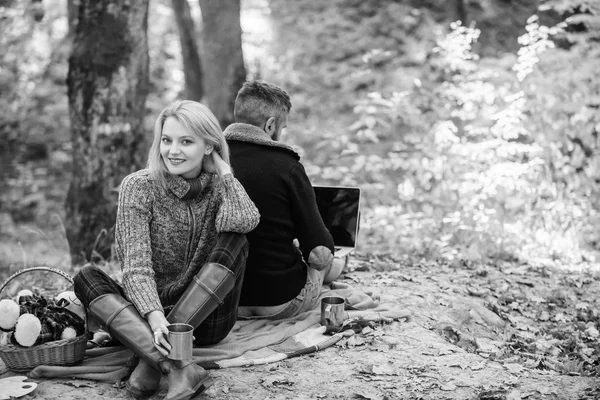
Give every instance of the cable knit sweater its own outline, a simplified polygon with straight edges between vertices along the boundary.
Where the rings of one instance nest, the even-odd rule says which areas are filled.
[[[151,176],[148,170],[141,170],[124,178],[120,187],[115,233],[116,251],[123,273],[123,284],[126,295],[142,315],[175,303],[207,260],[210,253],[216,242],[217,234],[223,232],[247,233],[256,227],[260,217],[257,209],[233,174],[227,174],[220,179],[213,174],[202,172],[199,178],[193,183],[175,175],[166,174],[168,189],[164,189]],[[189,196],[190,190],[198,192],[197,196]]]

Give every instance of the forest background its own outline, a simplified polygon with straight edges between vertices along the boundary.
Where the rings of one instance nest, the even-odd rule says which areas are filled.
[[[279,84],[292,95],[293,109],[284,141],[298,147],[313,183],[359,186],[364,190],[358,252],[472,261],[517,260],[532,264],[580,266],[597,265],[600,246],[599,184],[600,176],[600,4],[593,0],[454,1],[342,0],[319,2],[307,0],[244,0],[239,13],[246,78],[260,78]],[[34,1],[0,1],[0,272],[3,276],[19,268],[42,264],[64,268],[89,262],[110,261],[111,224],[95,227],[93,247],[75,252],[69,244],[66,211],[68,188],[81,172],[72,162],[77,134],[72,133],[66,82],[72,52],[68,8],[79,1],[54,0]],[[149,85],[141,122],[146,143],[136,145],[136,157],[144,161],[156,114],[172,99],[187,97],[180,25],[173,7],[178,1],[151,0],[148,19]],[[200,60],[211,45],[198,2],[189,2]],[[127,169],[111,181],[112,189],[105,199],[111,199]],[[203,87],[215,91],[209,81]]]
[[[178,98],[198,98],[210,106],[224,126],[231,121],[231,99],[244,79],[262,78],[284,87],[292,96],[293,107],[284,141],[298,148],[313,183],[361,186],[363,197],[358,249],[341,280],[361,288],[372,286],[411,314],[411,320],[375,327],[314,355],[253,368],[219,371],[210,398],[309,398],[584,399],[600,397],[599,373],[600,155],[600,0],[196,0],[42,0],[0,0],[0,283],[18,269],[40,265],[54,266],[72,274],[85,263],[95,263],[116,274],[119,268],[111,253],[117,186],[126,174],[144,166],[155,116],[169,102]],[[41,399],[126,397],[118,388],[69,382],[43,381],[37,389]],[[54,286],[44,277],[14,284],[11,289]]]

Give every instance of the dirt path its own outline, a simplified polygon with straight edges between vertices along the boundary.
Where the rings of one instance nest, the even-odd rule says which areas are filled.
[[[263,366],[212,371],[217,383],[199,398],[223,399],[462,399],[498,400],[533,399],[600,399],[600,386],[598,378],[598,273],[589,269],[577,271],[510,263],[483,265],[454,264],[421,261],[406,262],[382,257],[361,257],[352,261],[342,281],[359,287],[380,289],[382,301],[397,301],[399,306],[412,312],[412,319],[365,330],[321,352]],[[127,392],[114,385],[82,380],[41,381],[34,394],[24,397],[50,400],[99,399],[129,399]],[[163,390],[150,399],[161,399],[167,389],[163,386]]]

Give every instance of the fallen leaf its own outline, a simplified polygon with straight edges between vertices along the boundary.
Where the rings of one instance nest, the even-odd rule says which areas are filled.
[[[529,359],[524,362],[524,366],[528,368],[535,369],[533,368],[537,369],[539,367],[540,361],[539,359]]]
[[[368,391],[364,389],[359,392],[354,393],[354,398],[364,399],[371,400],[383,400],[386,398],[378,392],[372,391]]]
[[[69,386],[72,386],[78,388],[93,388],[97,387],[97,384],[96,383],[81,381],[67,381],[62,383]]]
[[[533,294],[526,294],[528,299],[532,302],[538,303],[542,303],[545,302],[545,299],[537,295]]]
[[[421,354],[424,355],[435,356],[439,356],[439,350],[435,349],[427,349],[429,350],[425,350],[421,351]]]
[[[567,322],[568,320],[567,316],[564,313],[560,312],[554,316],[553,320],[557,322]]]
[[[365,340],[360,336],[358,335],[354,335],[348,338],[348,346],[354,347],[355,346],[359,346],[365,344]]]
[[[538,317],[538,320],[541,321],[548,321],[550,318],[550,316],[548,312],[546,311],[542,311]]]
[[[476,338],[475,341],[477,345],[478,349],[479,352],[488,353],[497,353],[503,345],[503,343],[498,341],[494,341],[490,339],[484,338]]]
[[[398,375],[398,374],[395,367],[394,367],[393,363],[389,362],[387,362],[381,365],[373,365],[372,367],[372,371],[374,374],[381,375]]]
[[[374,331],[375,330],[368,326],[364,328],[363,328],[361,332],[361,334],[362,334],[366,335]]]
[[[470,286],[466,289],[470,295],[478,297],[483,297],[489,291],[486,289],[478,288]]]
[[[450,305],[450,303],[442,299],[438,299],[438,304],[443,305],[441,306],[449,307]]]
[[[454,384],[450,382],[448,382],[440,386],[440,389],[444,391],[453,391],[457,389],[457,386]]]
[[[474,371],[484,369],[486,367],[486,363],[487,362],[483,361],[479,363],[474,365],[469,366],[470,369]]]
[[[472,308],[483,320],[488,325],[499,327],[503,327],[505,325],[505,321],[500,318],[497,314],[487,308],[482,306],[477,305]]]
[[[510,372],[514,374],[518,374],[522,372],[525,368],[522,365],[514,363],[508,363],[503,366]]]
[[[524,279],[520,279],[516,281],[518,282],[517,283],[530,287],[534,287],[535,286],[534,283],[528,280]]]
[[[280,374],[274,374],[260,380],[261,384],[265,387],[270,387],[278,385],[292,385],[295,383],[290,381],[286,378],[286,377]]]
[[[510,376],[510,377],[506,379],[503,381],[504,385],[509,386],[513,386],[520,382],[520,377]]]
[[[470,311],[469,309],[469,316],[471,320],[475,323],[485,326],[486,324],[484,320],[481,317],[475,310],[471,309]]]
[[[459,362],[455,362],[448,365],[448,367],[458,367],[462,369],[464,369],[468,367],[468,366],[463,363]]]
[[[600,333],[596,327],[592,325],[593,326],[589,326],[585,331],[585,332],[589,337],[594,339],[599,337],[600,335]]]
[[[546,386],[539,386],[541,387],[535,389],[541,394],[546,395],[555,395],[558,393],[556,389]]]
[[[389,349],[395,349],[399,343],[399,341],[397,338],[390,336],[382,336],[381,339],[383,342],[389,346]]]

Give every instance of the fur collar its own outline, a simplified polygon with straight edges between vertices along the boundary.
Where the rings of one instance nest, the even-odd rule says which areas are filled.
[[[292,153],[299,161],[300,155],[291,146],[274,140],[269,137],[268,134],[259,128],[253,125],[242,123],[234,123],[227,127],[224,132],[225,136],[227,140],[238,141],[279,148],[283,149]]]

